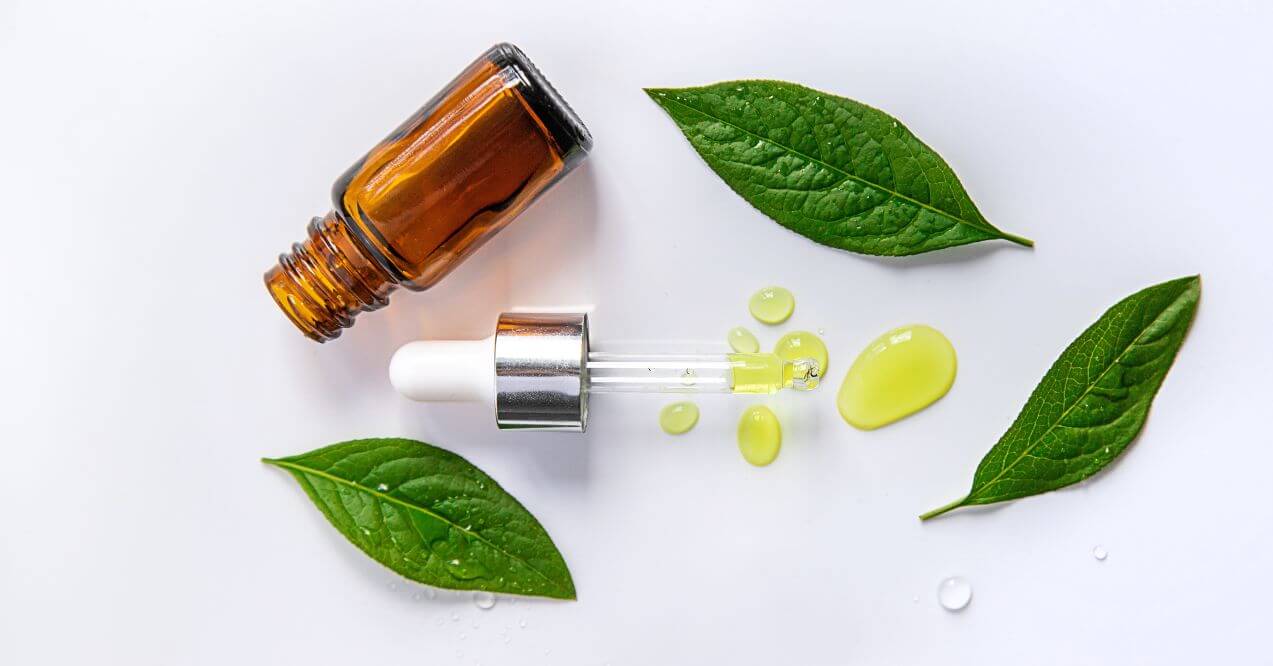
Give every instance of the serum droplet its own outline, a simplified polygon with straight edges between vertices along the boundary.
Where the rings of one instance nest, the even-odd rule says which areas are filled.
[[[819,374],[825,378],[828,364],[828,353],[824,342],[816,335],[807,331],[795,331],[783,335],[775,345],[774,353],[785,360],[792,361],[804,358],[811,358],[818,363]]]
[[[1092,554],[1095,559],[1099,561],[1105,561],[1108,556],[1107,550],[1102,546],[1097,546],[1093,547]]]
[[[793,312],[795,304],[794,297],[790,291],[782,287],[773,286],[764,288],[756,292],[749,300],[749,311],[757,320],[763,323],[772,325],[781,323],[787,320]]]
[[[739,450],[746,461],[755,466],[765,466],[773,462],[781,449],[781,427],[776,415],[767,407],[760,405],[747,407],[740,420],[737,435]]]
[[[659,419],[660,427],[668,434],[676,435],[686,433],[695,426],[699,418],[699,409],[693,402],[677,402],[664,406],[660,412]]]
[[[478,591],[473,594],[474,603],[480,610],[489,610],[493,608],[496,602],[496,598],[494,594],[484,591]]]
[[[742,326],[738,326],[730,330],[727,335],[728,342],[732,350],[739,353],[757,353],[759,350],[759,342],[755,335],[750,331]]]
[[[940,332],[929,326],[918,324],[900,327],[885,333],[869,344],[857,358],[847,373],[837,396],[837,406],[842,417],[852,426],[865,430],[879,428],[924,409],[945,395],[953,385],[957,366],[955,351],[949,340]]]
[[[953,612],[962,610],[970,603],[972,595],[972,587],[964,578],[956,576],[945,579],[940,584],[938,590],[938,602],[945,609]]]

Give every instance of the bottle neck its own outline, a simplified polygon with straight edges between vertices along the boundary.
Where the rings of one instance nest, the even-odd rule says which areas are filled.
[[[307,336],[322,343],[339,337],[342,329],[352,325],[354,317],[360,312],[378,309],[388,304],[388,296],[397,286],[397,281],[374,261],[335,212],[329,212],[324,218],[313,218],[308,227],[308,237],[302,242],[293,244],[291,252],[280,255],[278,264],[265,274],[265,283],[274,300],[294,324]]]

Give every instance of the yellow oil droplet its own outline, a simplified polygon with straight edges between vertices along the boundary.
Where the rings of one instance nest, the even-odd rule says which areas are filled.
[[[727,335],[729,345],[733,351],[741,353],[755,353],[759,351],[759,342],[755,335],[741,325],[730,330]]]
[[[807,331],[798,331],[784,334],[775,345],[774,353],[785,360],[792,361],[804,358],[811,358],[817,362],[820,374],[825,378],[828,365],[828,353],[824,342],[816,335]]]
[[[770,286],[757,291],[749,300],[749,312],[758,320],[766,324],[778,324],[787,320],[794,311],[795,302],[792,293],[783,287]]]
[[[699,418],[699,409],[693,402],[677,402],[664,406],[660,412],[659,419],[660,426],[666,433],[676,435],[686,433],[695,426]]]
[[[945,395],[953,384],[957,366],[955,350],[949,340],[934,328],[924,325],[908,325],[888,331],[875,340],[857,357],[842,383],[837,398],[837,406],[842,417],[852,426],[866,430],[875,429],[910,415],[928,406]]]
[[[746,461],[755,466],[765,466],[771,463],[777,456],[781,447],[781,427],[775,414],[767,407],[758,405],[749,407],[745,410],[740,420],[737,433],[737,439],[740,452]]]

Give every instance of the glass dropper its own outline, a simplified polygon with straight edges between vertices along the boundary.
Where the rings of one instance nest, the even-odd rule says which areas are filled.
[[[496,424],[503,429],[569,430],[582,433],[588,420],[588,396],[598,392],[773,394],[784,389],[807,391],[818,387],[822,370],[813,358],[787,360],[773,353],[618,353],[592,349],[586,313],[501,313],[494,335],[478,340],[432,340],[407,343],[394,354],[389,370],[391,382],[402,395],[414,400],[432,402],[486,402],[495,408]],[[655,350],[670,348],[666,342],[650,345]]]
[[[816,360],[809,358],[786,360],[773,353],[687,354],[665,354],[615,353],[592,351],[587,356],[587,390],[592,393],[625,392],[670,393],[716,393],[771,394],[787,388],[803,391],[815,389],[820,382],[820,369]]]

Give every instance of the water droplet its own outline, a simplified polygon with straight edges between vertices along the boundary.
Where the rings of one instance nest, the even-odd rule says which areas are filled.
[[[444,618],[440,617],[437,617],[435,621],[435,625],[440,626],[444,625]]]
[[[470,580],[484,577],[487,573],[487,568],[475,559],[462,560],[458,558],[455,558],[447,561],[447,567],[448,571],[454,578],[462,580]]]
[[[817,334],[821,336],[825,334],[825,329],[820,327],[816,330]]]
[[[452,622],[458,622],[459,618],[459,617],[458,613],[452,613],[450,617]]]
[[[432,588],[426,589],[426,596],[430,599],[435,599],[437,595],[436,591]]]
[[[920,598],[917,594],[912,597],[912,603],[918,604],[917,603],[919,602]]]
[[[412,600],[414,601],[419,601],[421,598],[421,593],[417,592],[412,594]]]
[[[963,609],[970,603],[972,595],[971,585],[962,577],[955,576],[946,579],[941,582],[938,589],[938,601],[943,608],[949,611],[959,611]]]
[[[527,621],[523,618],[519,619],[518,623],[519,627],[523,629],[527,627]]]
[[[1095,559],[1099,561],[1105,561],[1108,556],[1108,551],[1102,546],[1098,545],[1093,548],[1092,554]]]
[[[480,609],[485,610],[489,610],[493,608],[496,602],[496,598],[494,594],[484,591],[478,591],[473,593],[473,599],[476,606]]]
[[[463,632],[460,632],[458,636],[459,640],[464,640],[467,638],[467,634]]]
[[[381,483],[377,485],[377,490],[380,491],[386,491],[390,488],[389,487],[386,483]]]

